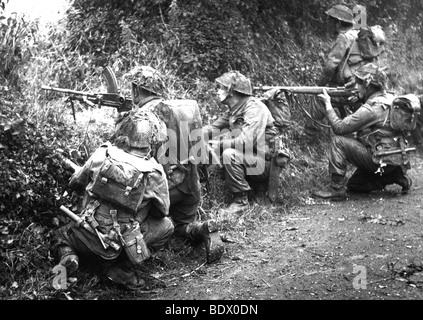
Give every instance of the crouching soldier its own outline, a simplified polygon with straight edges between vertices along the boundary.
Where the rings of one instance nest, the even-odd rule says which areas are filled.
[[[58,263],[66,268],[67,276],[78,269],[80,257],[99,259],[105,267],[105,274],[108,279],[131,290],[143,288],[146,282],[139,276],[135,269],[153,254],[162,248],[173,233],[174,229],[172,222],[168,217],[170,204],[167,179],[162,167],[151,155],[151,147],[157,134],[157,129],[154,125],[153,114],[141,116],[125,117],[116,128],[113,139],[114,143],[105,143],[97,149],[82,167],[77,167],[70,180],[69,187],[77,192],[83,193],[81,208],[78,216],[79,224],[73,221],[55,231],[55,239],[51,250]]]
[[[316,190],[312,193],[313,197],[335,200],[346,200],[346,192],[365,193],[382,190],[388,185],[396,184],[401,186],[403,194],[407,194],[412,185],[412,179],[407,175],[407,171],[411,168],[409,152],[413,150],[407,140],[407,133],[415,129],[416,121],[421,108],[419,99],[411,94],[399,96],[386,91],[387,79],[386,73],[375,64],[370,63],[363,66],[356,71],[355,76],[362,105],[356,112],[343,119],[339,118],[332,106],[330,97],[326,92],[319,96],[325,106],[328,118],[334,132],[329,155],[329,172],[331,176],[331,183],[326,190]],[[348,163],[357,168],[347,182],[346,176]],[[345,135],[356,133],[357,138],[345,137]]]
[[[202,126],[202,121],[197,102],[193,100],[168,100],[164,98],[165,90],[165,79],[163,75],[153,68],[148,66],[139,66],[125,76],[131,83],[134,108],[130,113],[137,114],[147,111],[152,112],[164,123],[166,129],[174,134],[166,135],[163,139],[171,149],[176,148],[176,155],[171,151],[169,156],[159,152],[160,147],[155,148],[154,156],[165,168],[168,175],[170,203],[169,215],[175,227],[174,236],[187,240],[192,244],[203,243],[206,251],[206,259],[208,263],[219,261],[225,250],[218,231],[218,226],[215,220],[211,219],[204,221],[198,219],[198,211],[201,199],[201,191],[200,178],[198,172],[198,165],[186,158],[185,154],[189,154],[192,146],[187,137],[181,137],[184,123],[190,132]]]
[[[230,71],[214,80],[218,86],[217,95],[220,103],[225,106],[227,111],[210,125],[203,128],[204,137],[209,143],[217,158],[221,156],[225,174],[225,186],[233,196],[233,200],[229,207],[221,210],[221,215],[230,217],[244,211],[249,207],[248,194],[252,189],[252,187],[261,183],[268,183],[270,174],[271,162],[265,158],[266,152],[269,147],[269,142],[277,136],[278,130],[274,124],[274,118],[265,104],[253,96],[251,83],[249,79],[237,71]],[[222,135],[223,132],[230,133]]]

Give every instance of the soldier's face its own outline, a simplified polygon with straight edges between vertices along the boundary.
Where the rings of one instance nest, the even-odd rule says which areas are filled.
[[[136,84],[132,84],[131,92],[132,96],[133,103],[137,105],[141,100],[141,97],[138,86]]]
[[[357,87],[359,99],[364,99],[366,94],[367,88],[364,83],[365,82],[359,81],[357,81]]]
[[[227,88],[221,85],[220,85],[217,92],[218,98],[220,102],[221,102],[225,101],[229,94],[229,92]]]
[[[338,20],[331,17],[329,17],[328,26],[328,31],[331,36],[335,36],[339,33]]]

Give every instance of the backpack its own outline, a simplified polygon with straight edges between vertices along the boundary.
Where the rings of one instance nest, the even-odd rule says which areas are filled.
[[[130,213],[135,214],[139,212],[143,207],[142,203],[148,178],[148,174],[154,171],[155,167],[154,163],[127,153],[116,147],[108,147],[106,150],[106,156],[97,175],[94,179],[93,185],[91,189],[92,193],[99,199],[116,206]]]
[[[406,94],[408,95],[397,96],[392,103],[389,116],[391,128],[396,131],[412,131],[416,129],[418,117],[421,111],[421,104],[419,99],[416,95],[412,94]]]
[[[359,32],[358,31],[357,43],[360,50],[361,56],[365,59],[372,59],[376,58],[385,51],[385,34],[379,25],[366,28],[361,28]]]
[[[278,89],[271,89],[265,93],[261,101],[266,105],[273,117],[275,121],[274,125],[279,129],[279,131],[289,128],[291,124],[291,113],[290,106],[287,99],[286,94],[282,95],[282,90]]]
[[[343,59],[339,67],[339,71],[336,76],[337,83],[344,83],[349,82],[354,75],[354,73],[358,68],[367,63],[373,62],[377,62],[378,58],[385,50],[385,41],[386,43],[385,33],[379,25],[377,25],[370,27],[362,28],[358,30],[351,30],[348,34],[348,36],[352,42]]]

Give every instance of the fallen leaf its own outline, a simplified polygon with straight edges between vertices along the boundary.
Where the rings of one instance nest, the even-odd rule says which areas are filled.
[[[295,231],[300,229],[297,227],[289,227],[291,228],[286,228],[282,231]]]

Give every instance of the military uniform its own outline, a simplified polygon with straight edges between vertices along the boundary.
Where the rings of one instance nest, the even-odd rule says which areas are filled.
[[[169,214],[174,226],[174,235],[195,243],[201,243],[205,244],[207,262],[211,263],[220,259],[223,253],[224,248],[218,232],[218,227],[215,220],[199,221],[198,216],[198,211],[201,199],[201,187],[197,164],[187,158],[192,146],[187,135],[202,125],[197,103],[192,100],[166,100],[161,97],[165,91],[164,77],[155,69],[146,66],[142,66],[130,72],[129,76],[132,80],[132,93],[135,106],[131,112],[135,114],[139,112],[149,111],[157,115],[163,123],[168,131],[173,130],[172,134],[159,138],[159,142],[166,142],[171,149],[176,149],[176,154],[169,149],[169,155],[156,152],[154,156],[164,167],[168,175],[170,200]],[[187,124],[188,128],[181,128]],[[157,151],[161,151],[159,146]]]
[[[403,187],[402,191],[407,192],[411,186],[411,181],[405,173],[409,168],[409,162],[400,157],[399,161],[387,161],[381,167],[382,162],[374,157],[375,146],[383,144],[383,151],[396,150],[401,147],[398,142],[403,138],[391,129],[389,119],[389,107],[395,98],[394,94],[379,91],[375,93],[354,113],[343,119],[339,117],[333,109],[329,110],[327,114],[335,136],[332,137],[329,159],[329,172],[332,178],[332,186],[336,189],[342,188],[347,169],[348,162],[354,165],[357,169],[347,183],[347,188],[354,192],[368,192],[382,189],[387,185],[397,183]],[[357,133],[357,139],[344,136],[355,132]],[[315,192],[316,196],[324,198],[321,192]]]
[[[343,86],[350,82],[353,78],[354,71],[365,63],[358,49],[356,41],[358,34],[358,30],[353,29],[354,22],[351,10],[342,5],[335,5],[325,13],[333,18],[348,24],[340,27],[337,37],[332,46],[328,54],[324,63],[322,75],[318,81],[318,86],[329,86],[334,87]],[[318,126],[317,122],[322,121],[326,116],[325,108],[317,97],[314,97],[311,102],[310,109],[310,115],[312,119],[306,118],[305,133],[308,139],[314,139]],[[347,98],[339,97],[332,100],[333,106],[342,112],[340,116],[345,118],[346,114],[343,109],[344,106],[353,104]]]
[[[249,182],[257,183],[267,181],[269,177],[270,161],[265,161],[265,157],[269,140],[278,134],[278,130],[274,125],[274,120],[268,108],[258,99],[254,97],[245,97],[228,112],[219,118],[212,124],[204,128],[207,134],[214,132],[220,132],[225,129],[230,129],[233,137],[221,140],[219,148],[221,151],[223,165],[226,173],[225,175],[226,185],[230,192],[236,194],[250,191],[251,189]]]
[[[186,169],[183,180],[176,183],[173,182],[171,176],[169,180],[170,194],[170,216],[175,226],[175,236],[181,236],[185,235],[186,226],[197,219],[197,212],[201,199],[201,187],[198,173],[197,166],[191,163],[181,165]],[[147,111],[156,112],[156,109],[164,100],[158,96],[151,96],[138,104],[136,108],[141,111]]]
[[[146,248],[144,253],[146,258],[161,249],[172,234],[174,228],[168,216],[170,203],[166,176],[161,165],[153,158],[147,159],[126,154],[122,149],[107,143],[98,148],[81,168],[72,175],[69,185],[71,189],[83,194],[81,207],[83,215],[95,220],[99,231],[107,236],[113,231],[116,237],[112,237],[114,241],[120,242],[119,233],[124,234],[131,231],[131,227],[134,222],[138,222]],[[56,239],[52,249],[54,255],[62,259],[62,263],[67,267],[76,261],[65,260],[67,255],[97,256],[104,261],[108,261],[106,275],[112,280],[130,288],[142,284],[142,280],[134,279],[135,275],[132,264],[128,260],[122,244],[121,249],[105,248],[97,236],[71,222],[55,231]],[[123,157],[133,156],[131,161],[136,160],[139,167],[145,166],[152,170],[148,175],[147,181],[144,192],[143,203],[140,210],[136,213],[129,212],[116,204],[102,200],[92,192],[93,185],[106,158],[111,155]]]

